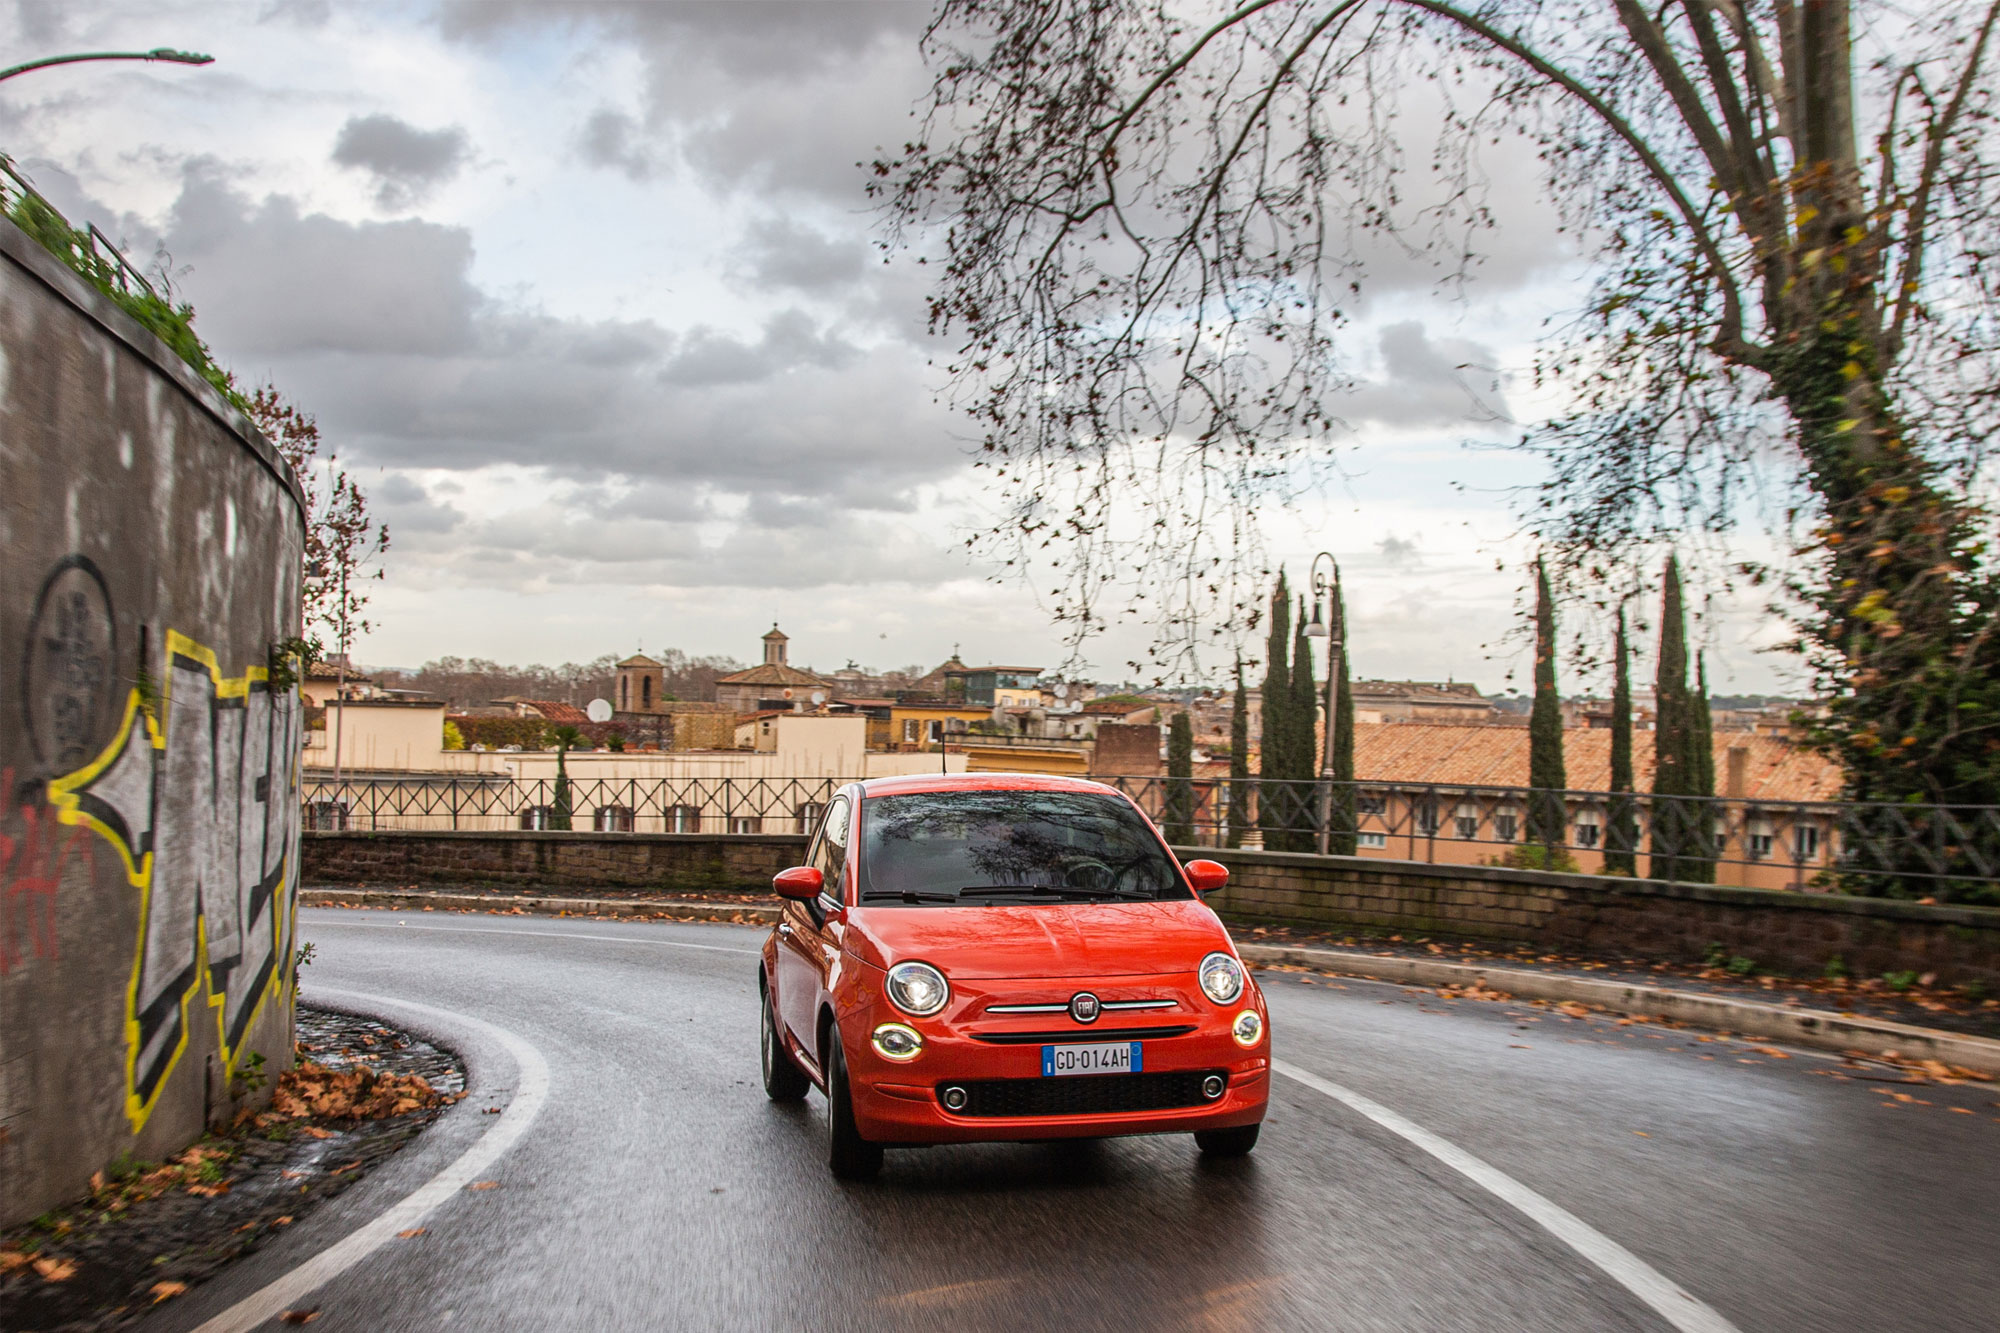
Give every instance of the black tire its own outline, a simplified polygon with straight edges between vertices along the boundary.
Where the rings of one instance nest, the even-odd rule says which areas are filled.
[[[1261,1127],[1260,1123],[1240,1127],[1216,1130],[1196,1131],[1194,1135],[1198,1148],[1205,1157],[1241,1157],[1249,1154],[1257,1143]]]
[[[760,1062],[764,1088],[770,1101],[795,1104],[805,1098],[810,1086],[810,1081],[785,1050],[778,1032],[767,991],[760,987],[762,1015],[760,1045]]]
[[[883,1151],[881,1145],[866,1141],[860,1135],[853,1119],[848,1073],[838,1031],[836,1027],[830,1031],[826,1070],[828,1113],[828,1165],[836,1179],[853,1181],[872,1179],[882,1167]]]

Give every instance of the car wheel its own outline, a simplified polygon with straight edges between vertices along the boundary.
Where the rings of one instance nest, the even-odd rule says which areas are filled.
[[[883,1158],[882,1147],[861,1138],[853,1118],[848,1072],[838,1032],[835,1028],[830,1034],[826,1071],[828,1110],[828,1164],[834,1176],[845,1181],[870,1179],[879,1172]]]
[[[1252,1151],[1258,1139],[1262,1123],[1228,1129],[1196,1131],[1194,1137],[1202,1155],[1213,1157],[1242,1157]]]
[[[788,1055],[779,1036],[768,993],[760,988],[762,1015],[760,1046],[760,1061],[764,1088],[770,1100],[778,1102],[797,1102],[804,1099],[810,1086],[809,1080]]]

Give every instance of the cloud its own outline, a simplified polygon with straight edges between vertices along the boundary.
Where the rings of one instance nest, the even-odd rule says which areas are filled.
[[[349,118],[337,137],[330,159],[340,166],[367,171],[374,180],[377,206],[386,211],[402,211],[425,201],[436,188],[455,177],[470,157],[470,143],[465,129],[454,126],[425,132],[389,114],[376,114]]]
[[[1487,426],[1512,421],[1500,374],[1498,353],[1488,347],[1466,339],[1433,339],[1418,321],[1402,321],[1380,328],[1374,350],[1379,372],[1336,400],[1337,412],[1355,428],[1367,425],[1412,429]]]
[[[748,280],[767,290],[793,290],[819,295],[846,288],[860,280],[868,268],[869,247],[858,237],[832,237],[787,218],[768,218],[752,223],[741,251],[748,264]]]

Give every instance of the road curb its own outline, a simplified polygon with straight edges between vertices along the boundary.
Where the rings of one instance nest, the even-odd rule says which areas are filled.
[[[1280,945],[1241,945],[1237,952],[1251,964],[1298,966],[1324,972],[1426,987],[1479,985],[1520,999],[1583,1003],[1620,1015],[1661,1018],[1733,1034],[1824,1050],[1939,1062],[2000,1079],[2000,1042],[1885,1020],[1737,999],[1726,996],[1508,968]]]
[[[382,907],[412,910],[468,910],[505,914],[515,909],[524,914],[633,917],[649,917],[751,924],[775,924],[780,910],[773,906],[673,900],[616,900],[484,894],[457,894],[407,890],[349,890],[314,888],[299,890],[299,905],[311,907]]]

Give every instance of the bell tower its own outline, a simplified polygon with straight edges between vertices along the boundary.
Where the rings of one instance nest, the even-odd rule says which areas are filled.
[[[787,653],[788,637],[780,631],[775,621],[771,630],[762,637],[764,648],[764,656],[763,661],[764,665],[787,666]]]

